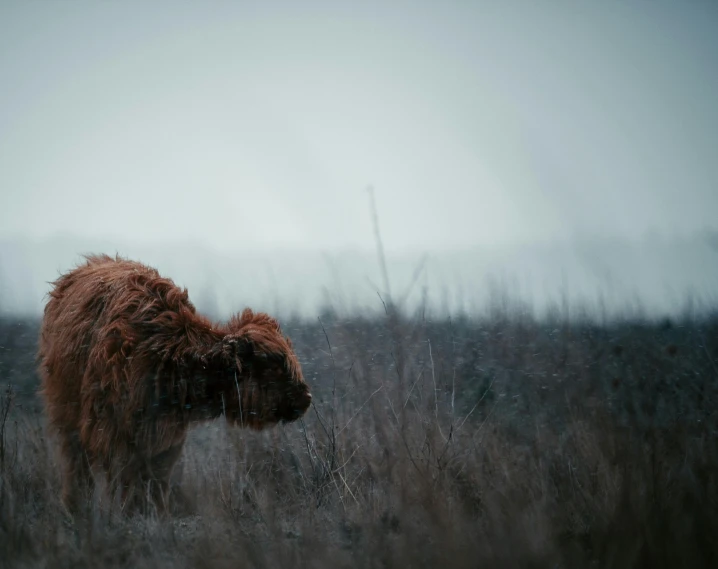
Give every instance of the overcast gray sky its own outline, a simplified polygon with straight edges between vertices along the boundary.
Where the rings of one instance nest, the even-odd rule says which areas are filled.
[[[148,241],[192,240],[222,249],[282,245],[305,248],[373,247],[366,186],[374,183],[386,245],[391,249],[437,249],[568,238],[576,233],[636,237],[655,230],[671,234],[718,226],[718,7],[708,0],[646,1],[296,2],[104,2],[0,0],[0,236],[43,237],[66,233]]]

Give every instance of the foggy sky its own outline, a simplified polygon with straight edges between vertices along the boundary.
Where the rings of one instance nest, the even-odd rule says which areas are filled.
[[[365,186],[374,184],[385,243],[389,250],[438,250],[594,236],[638,238],[650,231],[671,235],[718,227],[718,34],[718,11],[711,1],[373,2],[43,2],[3,0],[0,11],[0,237],[43,238],[69,234],[139,242],[191,241],[217,249],[285,247],[328,250],[374,247]]]

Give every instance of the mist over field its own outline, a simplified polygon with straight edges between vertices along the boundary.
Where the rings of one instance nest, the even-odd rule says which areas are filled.
[[[387,261],[391,292],[408,312],[422,306],[435,316],[462,314],[480,316],[498,302],[520,305],[538,317],[567,304],[575,310],[574,316],[588,316],[599,321],[604,318],[640,316],[655,319],[698,313],[718,308],[718,234],[707,233],[681,238],[649,237],[634,241],[604,239],[485,248],[478,247],[428,253],[388,253]],[[125,256],[150,264],[188,290],[198,309],[217,319],[248,306],[285,316],[313,318],[329,307],[343,315],[382,312],[382,299],[389,300],[376,253],[364,250],[296,250],[220,251],[190,242],[158,245],[97,239],[61,237],[53,240],[0,240],[0,314],[39,317],[52,280],[82,261],[83,253],[100,252]]]
[[[0,308],[4,314],[39,314],[47,282],[77,263],[84,252],[119,253],[155,265],[188,289],[199,307],[222,314],[249,304],[311,316],[327,301],[345,309],[382,309],[376,291],[386,294],[379,269],[367,186],[372,185],[393,291],[399,296],[410,283],[425,253],[428,257],[407,302],[416,305],[424,291],[437,311],[478,310],[497,287],[541,311],[561,297],[612,312],[640,307],[650,315],[674,314],[690,302],[715,305],[718,192],[718,74],[717,12],[712,2],[552,2],[409,2],[342,4],[320,2],[218,3],[128,4],[79,2],[4,2],[0,7]]]

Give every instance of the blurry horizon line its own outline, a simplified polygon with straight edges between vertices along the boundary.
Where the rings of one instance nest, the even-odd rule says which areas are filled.
[[[231,254],[274,253],[339,254],[343,253],[376,256],[376,243],[370,235],[365,243],[318,246],[289,243],[237,243],[224,247],[194,237],[180,238],[135,238],[125,235],[102,234],[90,236],[71,231],[57,231],[42,235],[27,235],[17,232],[4,232],[0,230],[0,242],[11,243],[29,243],[40,245],[44,243],[71,242],[96,244],[101,247],[112,247],[116,245],[128,248],[168,248],[187,247],[195,250],[202,249],[218,253]],[[432,247],[420,246],[394,246],[383,238],[382,243],[385,252],[391,257],[436,254],[447,254],[477,251],[488,253],[493,251],[529,249],[535,247],[543,249],[553,247],[562,248],[576,244],[605,243],[617,243],[629,245],[639,245],[658,241],[672,243],[699,240],[718,247],[718,225],[714,227],[702,227],[685,230],[662,231],[650,228],[639,234],[602,234],[595,232],[575,232],[571,235],[547,236],[529,239],[518,239],[487,243],[478,242],[461,245],[449,245]],[[124,255],[121,251],[99,250],[78,250],[77,255],[95,254]]]
[[[423,305],[440,314],[484,314],[496,299],[542,314],[565,299],[579,313],[587,311],[597,315],[606,311],[615,316],[640,313],[652,318],[685,313],[685,305],[699,311],[718,309],[718,232],[697,231],[680,239],[657,235],[634,243],[619,238],[516,245],[510,248],[478,247],[438,251],[386,251],[393,300],[411,310]],[[189,291],[196,308],[206,314],[229,314],[245,306],[280,314],[313,317],[329,305],[346,314],[371,312],[382,309],[378,294],[385,295],[379,261],[375,250],[319,249],[237,249],[225,251],[192,240],[156,242],[145,240],[114,242],[96,237],[88,238],[64,232],[62,238],[10,238],[0,235],[0,314],[40,315],[50,284],[61,274],[83,262],[82,254],[115,254],[147,264]]]

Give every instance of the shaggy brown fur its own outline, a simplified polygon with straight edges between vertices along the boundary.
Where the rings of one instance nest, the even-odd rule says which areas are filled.
[[[70,511],[76,510],[83,492],[92,487],[92,470],[103,470],[113,491],[121,483],[123,505],[136,489],[150,490],[158,509],[165,509],[170,473],[179,456],[190,424],[225,415],[229,423],[256,429],[301,417],[310,406],[311,396],[291,344],[273,317],[247,309],[224,324],[214,324],[197,313],[186,292],[154,270],[137,262],[106,256],[86,256],[87,262],[56,280],[45,309],[38,354],[43,396],[49,421],[59,434],[65,467],[63,475],[63,500]]]

